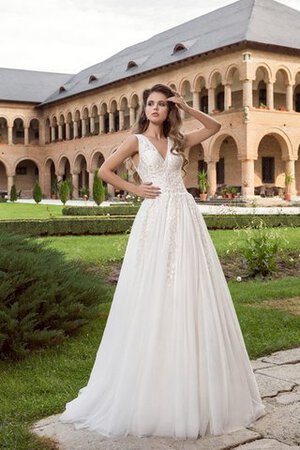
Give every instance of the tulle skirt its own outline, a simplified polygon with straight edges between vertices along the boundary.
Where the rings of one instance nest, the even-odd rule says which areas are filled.
[[[139,436],[165,436],[182,439],[195,438],[210,434],[216,435],[228,433],[250,425],[265,413],[231,297],[223,271],[203,218],[192,196],[187,193],[163,193],[155,199],[144,199],[133,224],[107,322],[88,384],[79,391],[79,396],[67,404],[64,412],[60,417],[61,422],[73,422],[76,428],[88,428],[106,436],[134,435]]]

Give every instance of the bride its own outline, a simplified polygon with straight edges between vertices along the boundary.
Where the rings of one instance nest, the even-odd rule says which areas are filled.
[[[132,227],[106,325],[91,374],[86,386],[79,391],[78,397],[69,402],[59,420],[74,423],[76,428],[88,428],[106,436],[134,435],[139,436],[163,436],[181,439],[196,438],[209,434],[218,435],[228,433],[250,425],[265,412],[229,290],[217,255],[204,220],[194,199],[187,191],[181,174],[187,161],[183,149],[196,145],[218,132],[221,125],[210,116],[187,105],[182,97],[165,85],[158,84],[143,92],[143,105],[135,130],[101,166],[100,175],[106,182],[143,198]],[[141,183],[135,184],[122,179],[114,172],[120,164],[130,157]],[[186,134],[180,131],[181,124],[180,109],[190,115],[203,126]]]

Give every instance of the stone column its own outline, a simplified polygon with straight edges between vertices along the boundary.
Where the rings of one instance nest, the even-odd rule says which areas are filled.
[[[274,93],[273,82],[268,82],[267,85],[267,106],[270,110],[274,109]]]
[[[212,196],[215,194],[217,187],[217,178],[216,165],[216,161],[212,160],[207,162],[207,172],[208,190],[208,194]]]
[[[241,182],[242,188],[242,194],[246,196],[253,196],[254,194],[254,160],[252,159],[246,159],[241,161],[241,170],[242,178]]]
[[[295,170],[295,160],[286,160],[285,163],[285,172],[290,175],[292,175],[294,179],[292,183],[290,184],[288,188],[290,193],[293,195],[297,194],[296,193],[296,189]]]
[[[86,119],[81,119],[82,129],[82,137],[85,137],[87,133],[86,123]]]
[[[208,112],[211,113],[214,109],[215,111],[215,88],[210,87],[208,90]]]
[[[14,175],[8,175],[7,178],[7,188],[8,196],[10,196],[10,194],[11,188],[14,183]]]
[[[120,132],[122,130],[124,130],[124,112],[125,111],[121,110],[119,112],[119,128]]]
[[[105,129],[105,124],[104,115],[102,114],[100,114],[99,119],[99,133],[102,134],[104,133]]]
[[[90,130],[91,134],[94,134],[95,132],[95,117],[91,116],[93,117],[90,117]]]
[[[107,190],[108,194],[110,197],[114,197],[115,195],[115,190],[113,185],[109,184],[107,184]]]
[[[74,139],[78,138],[78,122],[76,121],[73,122],[73,127]]]
[[[58,140],[61,141],[63,140],[63,131],[62,126],[60,123],[58,126]]]
[[[79,196],[79,174],[75,173],[72,174],[73,193],[73,198],[78,198]]]
[[[29,143],[29,129],[28,127],[24,127],[24,145],[28,145]]]
[[[200,110],[200,99],[199,92],[195,91],[193,91],[193,108],[199,110]]]
[[[53,126],[51,126],[51,142],[55,142],[55,127]]]
[[[114,132],[115,130],[115,116],[113,112],[109,112],[109,132]]]
[[[252,80],[245,79],[247,80],[243,80],[243,107],[247,107],[245,106],[252,107],[253,105],[253,99],[252,84]]]
[[[94,176],[93,172],[88,172],[88,178],[89,192],[90,196],[89,194],[90,199],[93,199],[93,188],[94,180]]]
[[[229,109],[232,105],[232,95],[231,84],[226,84],[224,87],[224,107],[225,111],[229,110]]]
[[[286,87],[286,106],[288,111],[292,111],[294,110],[293,99],[293,86],[289,84]]]
[[[66,122],[66,140],[70,140],[70,123],[68,122]]]
[[[134,125],[135,121],[135,109],[132,107],[130,107],[130,127],[132,127]]]
[[[13,127],[9,126],[8,129],[8,144],[11,145],[13,144]]]

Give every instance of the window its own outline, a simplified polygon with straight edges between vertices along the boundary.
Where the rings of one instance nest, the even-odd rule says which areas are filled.
[[[205,170],[203,171],[207,172],[207,162],[205,162],[205,161],[201,159],[202,160],[198,160],[198,171]]]
[[[217,94],[217,105],[216,105],[218,110],[220,111],[224,111],[224,93],[223,91]]]
[[[207,95],[202,97],[201,96],[200,106],[200,110],[205,113],[208,113],[208,97]]]
[[[296,94],[295,103],[295,110],[296,112],[300,112],[300,93],[298,93]]]
[[[259,89],[259,106],[262,102],[262,104],[266,105],[267,101],[266,90],[264,87],[263,89]]]
[[[24,138],[24,130],[18,130],[20,131],[16,130],[16,138]]]
[[[21,167],[17,167],[16,170],[16,175],[27,175],[27,167],[25,166],[19,166]]]
[[[224,173],[224,158],[220,158],[220,159],[216,164],[217,180],[217,184],[224,184],[225,180]]]
[[[265,183],[274,183],[275,176],[275,158],[273,157],[262,157],[262,182]]]

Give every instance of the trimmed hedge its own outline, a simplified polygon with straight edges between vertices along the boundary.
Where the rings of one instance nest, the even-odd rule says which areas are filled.
[[[106,216],[107,214],[112,215],[135,215],[140,207],[139,205],[135,206],[123,205],[112,205],[110,206],[106,206],[88,207],[84,206],[74,207],[69,206],[62,209],[62,214],[68,216]]]
[[[70,217],[46,219],[40,220],[34,219],[4,220],[0,221],[0,232],[11,232],[19,234],[38,235],[70,235],[99,234],[111,234],[127,232],[131,227],[134,220],[134,216],[125,216],[111,216],[95,217]],[[277,216],[266,215],[203,215],[208,229],[229,229],[240,228],[248,226],[256,227],[255,222],[259,219],[263,219],[267,227],[277,227],[281,226],[288,227],[300,227],[300,215],[275,215]]]

